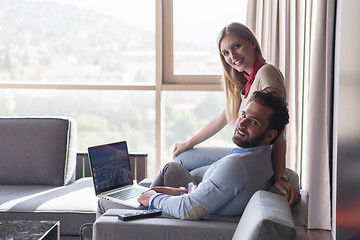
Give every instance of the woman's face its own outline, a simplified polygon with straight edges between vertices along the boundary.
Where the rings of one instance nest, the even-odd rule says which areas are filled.
[[[235,35],[230,34],[225,36],[224,36],[220,43],[220,51],[224,58],[227,63],[233,68],[240,72],[246,72],[247,74],[251,74],[251,70],[255,62],[255,45],[250,42],[243,39]]]

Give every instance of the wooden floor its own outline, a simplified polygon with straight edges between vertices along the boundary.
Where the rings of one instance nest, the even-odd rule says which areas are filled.
[[[333,238],[331,232],[332,231],[322,230],[308,230],[308,239],[311,240],[333,240]]]

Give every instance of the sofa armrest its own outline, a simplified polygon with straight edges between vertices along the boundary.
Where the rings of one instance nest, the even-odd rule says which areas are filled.
[[[237,227],[234,235],[232,239],[235,240],[250,240],[254,239],[258,240],[265,239],[263,240],[276,239],[295,239],[296,233],[291,211],[288,203],[284,198],[276,194],[270,192],[259,190],[253,195],[245,209]]]
[[[308,223],[308,206],[309,196],[308,192],[304,190],[300,190],[301,197],[301,201],[298,203],[292,206],[291,205],[291,210],[293,217],[295,225],[303,227],[307,229]]]

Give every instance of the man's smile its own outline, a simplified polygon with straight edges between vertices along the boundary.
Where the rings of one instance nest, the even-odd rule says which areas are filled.
[[[236,128],[236,135],[242,136],[246,136],[249,134],[244,130],[246,129],[240,128]]]

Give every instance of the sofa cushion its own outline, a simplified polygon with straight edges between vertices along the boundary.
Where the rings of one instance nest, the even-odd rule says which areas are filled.
[[[296,234],[293,219],[288,202],[282,197],[276,194],[269,192],[260,190],[253,195],[243,213],[232,239],[235,240],[259,240],[264,239],[268,240],[277,239],[295,239]]]
[[[152,240],[170,240],[197,239],[216,240],[221,239],[226,240],[230,240],[234,233],[237,223],[233,222],[223,222],[202,220],[196,221],[189,221],[177,219],[164,215],[158,216],[160,217],[139,219],[131,221],[120,221],[118,218],[118,214],[131,213],[138,210],[120,209],[109,209],[107,212],[97,219],[94,225],[93,240],[100,240],[104,239],[111,240],[131,239]]]
[[[95,222],[98,198],[95,195],[92,178],[88,177],[78,180],[70,185],[57,187],[47,186],[17,185],[0,185],[0,219],[9,220],[56,220],[60,221],[61,234],[70,235],[78,235],[81,225],[87,222]]]
[[[67,118],[52,118],[31,117],[27,118],[0,118],[0,161],[1,165],[0,172],[0,184],[5,185],[50,185],[59,186],[69,184],[75,180],[76,152],[76,125],[74,120]]]
[[[289,177],[289,183],[295,187],[299,192],[300,190],[299,181],[299,177],[296,171],[292,170],[293,169],[286,168],[286,171]]]

